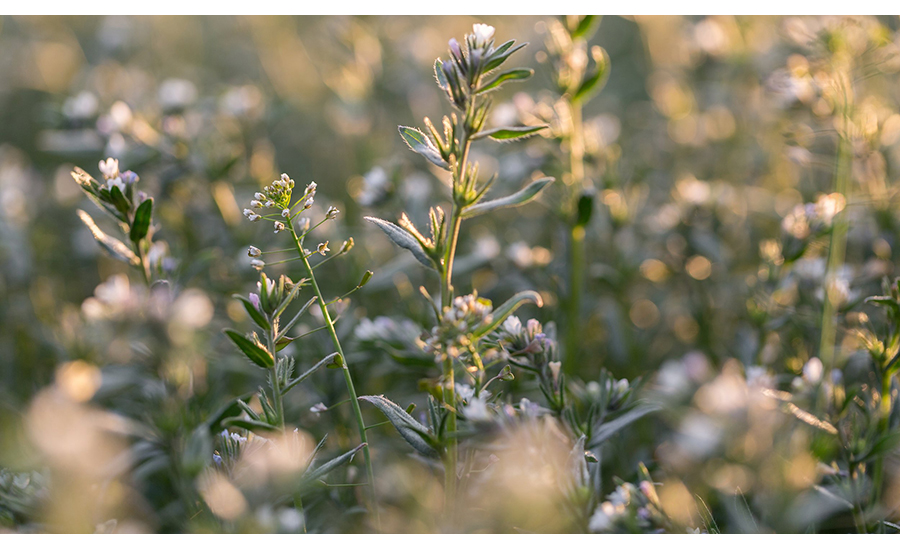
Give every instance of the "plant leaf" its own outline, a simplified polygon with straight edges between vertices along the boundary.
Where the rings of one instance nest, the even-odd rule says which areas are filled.
[[[529,137],[549,127],[543,124],[542,126],[503,127],[494,128],[482,131],[472,136],[473,141],[487,137],[497,141],[512,141]]]
[[[268,331],[271,327],[270,323],[262,313],[244,296],[235,294],[233,297],[241,301],[250,318],[263,330]]]
[[[135,213],[130,233],[130,238],[133,242],[138,243],[147,236],[152,217],[153,203],[153,198],[148,198],[140,204]]]
[[[496,88],[508,81],[515,80],[524,80],[530,78],[534,73],[533,69],[517,68],[501,73],[479,88],[475,93],[480,94]]]
[[[257,432],[261,431],[266,432],[276,431],[277,427],[271,425],[265,422],[238,417],[226,418],[222,423],[223,426],[230,427],[235,427]]]
[[[575,29],[571,33],[572,38],[589,37],[601,22],[602,15],[584,15],[579,21]]]
[[[305,485],[318,480],[324,477],[330,472],[343,465],[350,462],[353,457],[358,451],[367,446],[367,443],[362,443],[356,447],[325,463],[311,471],[307,471],[301,479],[301,483]]]
[[[425,157],[428,161],[437,166],[446,170],[450,169],[449,164],[443,159],[439,150],[424,133],[415,128],[403,126],[399,126],[399,131],[402,138],[407,145],[414,151]]]
[[[518,206],[526,203],[530,201],[545,187],[555,180],[551,176],[533,181],[518,192],[508,196],[472,205],[464,209],[462,216],[465,219],[471,218],[480,215],[502,208]]]
[[[594,433],[589,443],[589,448],[594,448],[601,443],[622,429],[646,415],[661,409],[658,405],[645,404],[647,405],[640,405],[628,412],[609,422],[603,423]]]
[[[77,213],[81,220],[88,228],[91,232],[94,238],[109,255],[118,260],[133,265],[140,265],[140,260],[129,247],[119,240],[109,236],[99,228],[89,214],[79,209]]]
[[[268,350],[261,347],[245,336],[231,329],[224,329],[225,333],[245,355],[249,359],[257,365],[263,368],[272,368],[274,365],[274,359]]]
[[[434,270],[436,267],[433,261],[425,252],[417,240],[410,233],[393,223],[388,221],[373,217],[365,217],[364,219],[375,224],[397,245],[410,251],[417,260],[423,265]]]
[[[312,367],[287,384],[281,391],[282,395],[286,394],[291,389],[302,382],[323,366],[328,365],[340,360],[340,355],[338,352],[334,352],[321,360]]]
[[[523,304],[530,301],[540,307],[543,305],[542,299],[537,292],[528,290],[517,293],[492,312],[492,314],[482,323],[475,328],[473,335],[477,338],[481,337],[489,333],[499,326],[510,315]]]
[[[439,452],[420,434],[429,433],[426,427],[417,421],[398,405],[387,399],[383,396],[359,396],[360,400],[371,403],[381,410],[399,433],[416,451],[430,458],[439,458]]]
[[[442,67],[442,62],[440,58],[436,58],[434,65],[434,71],[435,77],[440,88],[446,91],[449,90],[449,84],[443,72]]]
[[[586,77],[575,93],[573,99],[576,101],[584,101],[600,91],[605,85],[609,77],[611,64],[608,54],[604,49],[598,47],[595,54],[593,53],[596,66],[593,73]]]
[[[110,200],[117,210],[123,214],[127,214],[130,209],[130,204],[118,186],[112,186],[109,191],[110,196]]]

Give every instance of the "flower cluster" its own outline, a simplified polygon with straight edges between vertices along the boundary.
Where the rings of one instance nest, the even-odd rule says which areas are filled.
[[[654,485],[651,481],[643,480],[637,486],[627,482],[619,484],[614,492],[608,495],[606,500],[599,505],[590,519],[589,528],[592,532],[632,531],[648,532],[659,529],[668,524],[668,519],[663,511]]]
[[[483,298],[479,298],[476,293],[454,298],[451,306],[445,307],[439,322],[432,330],[426,341],[426,351],[434,353],[438,360],[442,360],[445,353],[455,357],[459,355],[462,349],[467,348],[473,341],[472,335],[478,326],[490,321],[493,309],[491,301]]]

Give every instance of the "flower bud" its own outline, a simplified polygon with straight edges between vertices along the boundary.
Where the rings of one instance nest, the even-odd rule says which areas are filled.
[[[260,271],[265,267],[265,263],[261,260],[257,259],[253,259],[250,263],[251,267],[252,267]]]
[[[260,249],[254,246],[250,246],[248,250],[248,256],[254,258],[261,256],[261,252],[262,253]]]
[[[330,206],[326,213],[326,219],[332,220],[336,218],[337,214],[340,212],[336,207],[332,206]]]
[[[274,233],[277,233],[284,230],[285,228],[285,224],[279,221],[275,221],[277,222],[274,222]]]

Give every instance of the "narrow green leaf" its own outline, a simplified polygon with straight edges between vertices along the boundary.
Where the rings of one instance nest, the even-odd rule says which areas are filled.
[[[640,405],[628,412],[609,422],[603,423],[594,433],[589,443],[589,447],[594,448],[601,443],[614,435],[624,428],[646,415],[656,411],[661,408],[657,405],[646,404],[648,405]]]
[[[272,327],[264,315],[244,296],[235,294],[233,297],[241,301],[245,309],[250,317],[262,330],[267,331]]]
[[[608,54],[603,48],[595,47],[596,48],[592,53],[596,65],[593,72],[588,75],[574,94],[574,100],[581,102],[585,101],[600,91],[605,85],[609,77],[611,64]]]
[[[279,342],[286,337],[286,335],[303,314],[318,298],[317,296],[313,296],[295,315],[280,331],[277,340]],[[287,342],[282,347],[287,346],[285,345],[294,339],[287,339]]]
[[[589,222],[592,216],[593,210],[593,196],[586,193],[580,196],[577,204],[576,227],[585,227]]]
[[[589,38],[600,24],[603,15],[585,15],[579,19],[578,23],[575,28],[571,33],[572,38],[580,38],[582,37]]]
[[[439,458],[439,454],[421,434],[428,433],[427,428],[417,421],[398,405],[387,399],[383,396],[359,396],[360,400],[371,403],[381,410],[399,433],[416,451],[430,458]]]
[[[148,198],[140,204],[135,213],[130,233],[130,238],[134,243],[138,243],[147,236],[152,218],[153,202],[153,198]]]
[[[89,229],[95,239],[107,253],[115,259],[133,265],[139,265],[140,261],[131,249],[122,242],[104,233],[96,224],[89,214],[79,209],[77,213],[81,220]]]
[[[410,233],[393,223],[388,221],[373,217],[365,217],[364,219],[375,224],[397,245],[410,251],[417,260],[424,266],[433,269],[437,268],[434,263],[425,252],[419,242]]]
[[[529,137],[549,127],[545,126],[502,127],[495,128],[482,131],[474,135],[471,139],[476,140],[488,137],[497,141],[512,141]]]
[[[506,320],[514,311],[527,302],[535,303],[540,308],[543,304],[541,296],[536,291],[524,291],[517,293],[499,307],[494,310],[488,318],[474,329],[473,334],[477,339],[491,332]]]
[[[436,58],[434,65],[434,74],[439,87],[446,91],[449,90],[449,84],[443,72],[442,68],[442,62],[440,58]]]
[[[332,471],[341,466],[350,462],[356,453],[368,444],[362,443],[356,447],[327,462],[311,471],[308,470],[301,478],[301,484],[308,487],[310,483],[314,482],[323,478]]]
[[[257,365],[263,368],[272,368],[274,365],[274,359],[270,353],[265,349],[261,347],[245,336],[231,329],[224,329],[225,333],[245,355],[249,359]]]
[[[484,93],[500,86],[508,81],[523,80],[530,78],[534,73],[533,69],[517,68],[501,73],[479,88],[475,93],[478,94]]]
[[[286,393],[297,385],[301,383],[323,366],[330,365],[340,361],[340,353],[336,352],[330,354],[321,360],[312,367],[287,384],[281,391],[282,395],[286,394]]]
[[[118,186],[112,186],[109,191],[111,201],[117,210],[123,214],[127,214],[130,210],[130,204]]]
[[[466,219],[481,215],[502,208],[518,206],[526,203],[532,200],[541,190],[554,181],[553,177],[548,177],[535,180],[519,191],[509,196],[483,202],[467,207],[463,210],[462,217]]]
[[[424,157],[433,164],[446,170],[450,169],[449,165],[442,157],[438,149],[425,134],[415,128],[399,126],[399,131],[401,136],[404,141],[411,149]]]
[[[234,417],[223,420],[222,424],[223,426],[240,428],[259,433],[260,432],[269,432],[276,431],[277,427],[269,424],[265,422],[238,417]]]
[[[523,43],[514,47],[513,48],[514,40],[510,40],[495,49],[493,53],[485,63],[484,72],[486,73],[495,69],[501,65],[515,52],[525,47],[528,43]]]

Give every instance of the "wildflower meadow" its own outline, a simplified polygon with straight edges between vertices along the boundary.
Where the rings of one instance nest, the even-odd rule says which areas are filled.
[[[709,533],[897,533],[900,528],[900,25],[898,16],[6,16],[0,17],[0,533]]]

